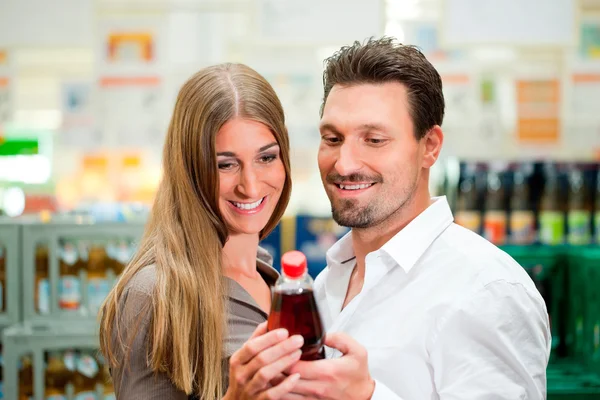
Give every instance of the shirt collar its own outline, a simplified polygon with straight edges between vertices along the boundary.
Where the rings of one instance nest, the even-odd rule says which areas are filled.
[[[386,253],[399,265],[408,273],[439,235],[449,227],[453,221],[453,216],[445,195],[440,197],[432,198],[432,204],[414,219],[410,223],[387,242],[381,249]]]
[[[279,277],[278,271],[272,266],[273,262],[273,258],[269,252],[265,248],[258,247],[257,256],[257,269],[261,274],[269,286],[274,286],[276,282]]]
[[[445,196],[433,198],[429,207],[420,214],[379,249],[390,257],[408,273],[433,242],[453,221],[453,216],[447,200]],[[328,266],[333,267],[345,264],[355,259],[350,231],[331,247],[326,256]]]

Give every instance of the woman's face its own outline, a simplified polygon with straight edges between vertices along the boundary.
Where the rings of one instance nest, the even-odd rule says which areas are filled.
[[[272,215],[281,195],[286,177],[286,173],[280,154],[280,148],[269,128],[261,123],[250,120],[240,118],[226,122],[216,135],[216,147],[220,184],[220,192],[219,205],[221,213],[228,227],[230,234],[258,234],[266,225]]]

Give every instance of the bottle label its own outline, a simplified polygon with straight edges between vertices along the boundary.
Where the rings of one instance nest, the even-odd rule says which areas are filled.
[[[131,257],[131,253],[132,247],[125,241],[121,241],[118,245],[114,251],[115,251],[115,259],[120,263],[124,265],[126,265],[129,261]]]
[[[110,394],[105,394],[104,396],[104,400],[116,400],[116,395],[113,393],[108,393]]]
[[[107,296],[111,288],[107,279],[99,278],[93,278],[88,281],[88,299],[89,309],[93,312],[98,312],[103,302]]]
[[[106,254],[109,259],[115,259],[116,257],[116,247],[117,247],[115,242],[111,240],[112,241],[108,241],[105,248]]]
[[[75,276],[67,276],[62,277],[60,281],[59,300],[60,307],[63,309],[67,309],[71,310],[78,309],[81,301],[80,280]]]
[[[95,392],[91,391],[85,391],[87,392],[82,392],[75,395],[74,399],[77,400],[97,400],[97,398]]]
[[[99,370],[98,364],[95,359],[91,356],[87,354],[82,354],[77,361],[77,371],[89,378],[92,378],[96,376]]]
[[[540,230],[540,240],[543,244],[554,245],[558,245],[564,243],[565,227],[563,213],[556,211],[542,211],[539,216]]]
[[[87,262],[89,258],[89,243],[85,241],[79,241],[77,245],[78,249],[78,256],[82,261]]]
[[[500,245],[506,243],[507,216],[506,212],[502,211],[489,211],[485,213],[484,222],[484,237],[492,243]]]
[[[61,394],[57,394],[55,395],[46,396],[45,398],[47,400],[67,400],[66,396]]]
[[[76,369],[76,357],[74,351],[70,350],[67,350],[64,354],[63,360],[64,360],[65,367],[70,371],[74,372]]]
[[[511,242],[515,244],[529,244],[535,242],[534,228],[535,230],[535,217],[533,211],[512,211],[510,218],[511,238]]]
[[[37,307],[40,314],[48,314],[50,311],[50,288],[48,279],[42,279],[38,281],[38,297],[37,301],[38,301]]]
[[[477,233],[479,232],[481,225],[481,216],[480,212],[476,211],[457,211],[455,217],[455,222],[459,225],[463,226],[465,228]]]
[[[59,256],[62,261],[66,264],[70,266],[74,265],[78,258],[78,253],[77,249],[73,244],[69,243],[65,243],[59,250]]]
[[[591,220],[591,216],[590,212],[581,210],[574,210],[568,212],[568,226],[569,230],[568,237],[568,243],[575,245],[582,245],[589,244],[591,240],[590,224]]]

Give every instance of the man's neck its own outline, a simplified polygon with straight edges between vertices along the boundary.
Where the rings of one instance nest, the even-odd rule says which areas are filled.
[[[419,193],[415,193],[412,199],[406,204],[385,220],[375,226],[363,229],[352,229],[352,244],[360,275],[364,275],[364,265],[366,255],[381,248],[386,243],[409,224],[413,220],[430,206],[431,200],[428,189]]]

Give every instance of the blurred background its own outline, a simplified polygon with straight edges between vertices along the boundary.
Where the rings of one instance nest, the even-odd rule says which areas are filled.
[[[600,0],[52,0],[4,0],[0,2],[0,327],[3,331],[0,367],[0,397],[12,400],[42,399],[99,400],[114,398],[104,361],[98,353],[96,311],[135,250],[160,177],[161,148],[177,91],[188,77],[204,66],[227,61],[246,63],[264,75],[274,86],[283,103],[291,139],[294,189],[288,213],[274,232],[262,243],[278,260],[283,250],[300,249],[308,256],[310,273],[315,277],[325,264],[324,253],[346,231],[331,220],[329,203],[321,185],[316,163],[323,60],[342,45],[386,34],[420,47],[442,76],[447,107],[443,128],[446,138],[441,158],[432,173],[431,191],[449,198],[457,221],[502,247],[528,271],[546,300],[552,323],[553,346],[548,375],[548,399],[600,399],[600,127]]]

